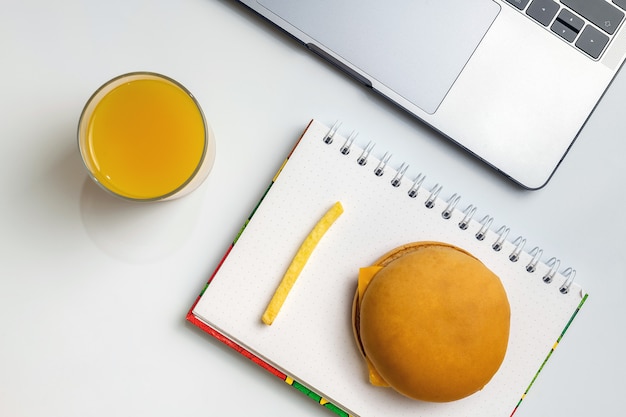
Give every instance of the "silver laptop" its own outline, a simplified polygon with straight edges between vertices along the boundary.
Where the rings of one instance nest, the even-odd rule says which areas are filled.
[[[298,39],[310,49],[340,67],[369,87],[385,96],[525,188],[538,189],[547,183],[623,62],[626,49],[626,30],[623,23],[626,0],[239,0],[244,4]]]

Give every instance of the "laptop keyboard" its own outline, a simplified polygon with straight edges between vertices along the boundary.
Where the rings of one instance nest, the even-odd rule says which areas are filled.
[[[598,59],[624,20],[626,7],[626,0],[505,0],[510,4],[564,40],[577,48],[593,59]]]

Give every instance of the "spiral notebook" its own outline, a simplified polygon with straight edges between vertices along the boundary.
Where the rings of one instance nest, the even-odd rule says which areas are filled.
[[[307,127],[187,315],[189,321],[338,415],[367,417],[383,415],[393,417],[509,416],[513,414],[587,298],[587,294],[574,281],[575,269],[561,267],[558,258],[544,256],[540,248],[526,248],[526,239],[508,237],[509,228],[496,225],[493,217],[478,215],[478,209],[471,205],[464,207],[457,193],[445,198],[441,186],[427,187],[422,174],[412,178],[406,165],[393,168],[388,156],[375,157],[372,145],[360,146],[353,135],[344,138],[337,126],[329,127],[313,119]],[[366,368],[354,340],[351,321],[351,305],[356,287],[359,268],[370,264],[390,249],[413,241],[442,241],[464,248],[482,261],[502,279],[511,307],[511,329],[508,349],[502,365],[491,381],[479,392],[461,400],[448,403],[429,403],[408,399],[387,388],[373,387],[368,381]],[[345,210],[323,237],[311,255],[273,324],[269,327],[261,322],[263,312],[302,241],[321,217],[338,200]]]

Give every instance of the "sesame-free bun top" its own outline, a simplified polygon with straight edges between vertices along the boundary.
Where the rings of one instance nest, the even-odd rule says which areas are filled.
[[[354,305],[353,320],[358,345],[369,367],[370,381],[375,385],[387,385],[408,397],[424,401],[445,402],[461,399],[481,390],[491,379],[502,363],[508,344],[510,317],[510,308],[506,293],[499,278],[474,256],[455,246],[438,242],[417,242],[394,249],[378,260],[373,267],[362,269]]]

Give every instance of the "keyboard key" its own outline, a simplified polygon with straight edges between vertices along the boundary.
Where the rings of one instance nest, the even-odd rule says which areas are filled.
[[[557,18],[551,27],[551,30],[569,42],[573,42],[578,34],[578,31],[573,30],[571,27],[565,24]]]
[[[513,5],[519,9],[519,10],[523,10],[526,6],[528,4],[529,0],[507,0],[507,2]]]
[[[551,30],[569,42],[573,42],[578,34],[582,29],[585,23],[581,18],[577,16],[567,9],[562,9],[551,27]]]
[[[559,9],[559,4],[552,0],[533,0],[526,12],[528,15],[543,25],[548,26],[555,16]]]
[[[626,10],[626,0],[613,0],[613,3],[622,9]]]
[[[577,33],[582,29],[584,25],[584,20],[574,14],[570,11],[566,9],[562,9],[558,16],[557,15],[557,20],[568,26]]]
[[[599,57],[602,51],[608,42],[609,37],[591,25],[587,25],[580,35],[575,44],[577,47],[590,56],[595,59]]]
[[[624,18],[624,12],[605,0],[561,0],[561,3],[567,6],[597,26],[605,32],[612,35],[616,30],[619,25]]]

